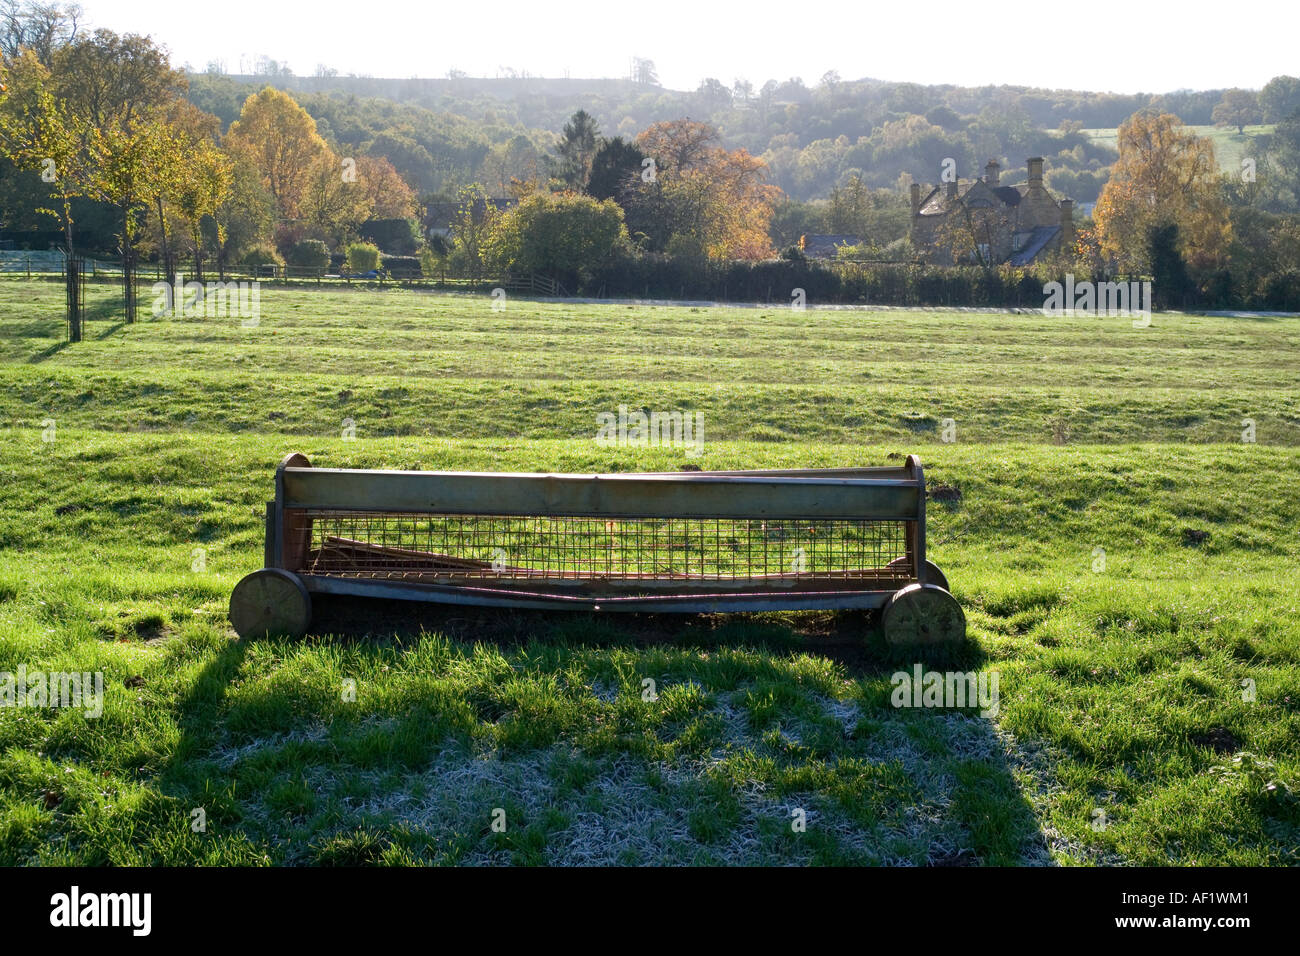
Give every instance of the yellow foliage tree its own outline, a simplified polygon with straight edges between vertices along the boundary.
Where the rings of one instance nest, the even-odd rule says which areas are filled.
[[[241,110],[239,119],[232,123],[223,144],[235,157],[248,160],[262,175],[264,184],[275,200],[278,214],[283,219],[299,219],[301,201],[313,176],[327,160],[332,163],[335,176],[340,176],[338,162],[318,132],[313,118],[286,93],[268,87],[248,97]]]
[[[1196,136],[1176,115],[1138,112],[1118,128],[1119,158],[1093,212],[1101,251],[1124,271],[1145,272],[1150,269],[1148,237],[1152,229],[1176,224],[1183,256],[1190,266],[1203,269],[1223,264],[1231,237],[1231,226],[1217,182],[1218,169],[1211,140]]]
[[[305,185],[299,205],[300,217],[326,235],[337,245],[357,236],[361,224],[373,217],[373,205],[358,161],[355,177],[330,150],[326,151],[305,175]]]
[[[201,282],[203,253],[202,222],[205,216],[214,216],[228,194],[232,179],[230,158],[216,147],[219,119],[183,100],[179,100],[170,106],[163,129],[167,139],[165,154],[170,161],[152,180],[150,192],[155,210],[161,250],[170,270],[171,261],[167,256],[177,234],[187,237],[194,259],[195,275]],[[222,242],[222,226],[217,223],[217,242]]]

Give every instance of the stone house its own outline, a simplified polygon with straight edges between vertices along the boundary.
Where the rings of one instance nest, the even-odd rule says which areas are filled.
[[[926,262],[949,264],[983,259],[994,264],[1026,265],[1074,244],[1073,201],[1067,198],[1055,199],[1043,184],[1043,158],[1034,157],[1027,159],[1028,183],[1005,187],[999,183],[999,164],[991,159],[986,166],[984,178],[971,181],[953,181],[935,186],[922,198],[921,184],[911,184],[911,243]]]

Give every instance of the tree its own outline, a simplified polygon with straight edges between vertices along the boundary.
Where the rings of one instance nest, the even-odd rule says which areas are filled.
[[[1289,209],[1293,210],[1300,206],[1300,108],[1278,122],[1270,139],[1267,155],[1257,172],[1262,184],[1267,184],[1271,195],[1271,204],[1277,210]]]
[[[884,190],[874,191],[868,188],[861,175],[854,173],[841,185],[833,188],[825,209],[825,231],[838,234],[850,234],[881,247],[906,235],[909,227],[908,207],[905,200],[895,192]]]
[[[632,62],[631,77],[634,83],[643,86],[659,86],[659,80],[653,60],[638,57],[634,57]]]
[[[149,174],[148,192],[152,198],[163,258],[169,282],[175,281],[172,251],[175,232],[187,236],[194,257],[196,279],[203,281],[203,221],[215,214],[230,186],[230,159],[218,150],[216,143],[219,121],[186,101],[179,100],[172,104],[159,132],[163,135],[162,148]],[[216,241],[220,242],[221,227],[218,223]]]
[[[867,217],[871,204],[870,193],[860,176],[854,175],[842,186],[833,188],[830,195],[826,215],[826,222],[830,232],[840,234],[852,234],[865,238],[867,226]]]
[[[368,218],[389,219],[406,219],[414,216],[418,208],[414,192],[389,161],[383,156],[362,156],[357,158],[356,183],[363,195],[368,209]]]
[[[58,48],[51,57],[50,75],[54,82],[56,97],[63,100],[65,113],[80,139],[78,149],[85,162],[73,166],[71,173],[84,177],[78,188],[83,195],[115,206],[120,226],[118,237],[124,264],[123,274],[126,322],[134,322],[136,295],[133,264],[136,240],[140,230],[142,206],[160,188],[171,188],[175,184],[180,161],[168,123],[169,113],[187,88],[184,74],[171,68],[167,55],[146,37],[102,30]]]
[[[38,207],[38,212],[53,217],[64,231],[66,254],[71,257],[74,251],[73,199],[87,194],[93,161],[89,149],[94,130],[87,119],[70,111],[67,102],[57,97],[49,71],[30,50],[26,50],[12,61],[4,72],[4,84],[8,93],[0,111],[0,141],[6,155],[18,168],[40,173],[42,183],[48,183],[47,197],[55,201],[55,208]]]
[[[64,229],[66,262],[73,259],[73,199],[84,195],[93,169],[93,160],[87,145],[94,133],[82,118],[69,113],[64,102],[55,97],[49,87],[49,72],[32,51],[25,49],[4,73],[4,83],[0,83],[0,93],[6,93],[0,113],[0,143],[7,158],[19,169],[41,170],[41,181],[50,183],[48,196],[57,201],[58,209],[38,208],[36,213],[51,215]],[[70,264],[66,274],[69,290],[67,316],[70,343],[82,340],[82,314]]]
[[[1239,134],[1243,134],[1245,125],[1261,122],[1262,116],[1257,95],[1247,90],[1234,88],[1226,91],[1221,100],[1212,110],[1212,120],[1216,126],[1237,127]]]
[[[290,265],[303,270],[310,275],[321,275],[329,267],[330,261],[329,247],[322,241],[315,239],[307,239],[301,241],[294,246],[286,258]]]
[[[179,173],[177,166],[178,159],[171,133],[162,121],[151,123],[146,122],[126,128],[114,127],[94,133],[92,151],[94,170],[90,178],[90,196],[117,207],[121,217],[119,238],[123,257],[129,264],[123,271],[127,294],[126,321],[134,322],[134,276],[129,263],[133,260],[145,213],[155,202],[161,208],[161,196],[176,188]],[[167,264],[169,283],[175,279]],[[167,262],[167,251],[164,244],[164,258]]]
[[[427,146],[416,139],[412,130],[406,129],[389,128],[379,133],[370,144],[369,151],[371,155],[387,157],[415,189],[423,191],[433,191],[436,185],[435,161]]]
[[[261,173],[247,161],[231,157],[227,154],[231,168],[230,185],[212,217],[218,226],[217,249],[218,267],[223,280],[227,263],[240,260],[244,252],[264,243],[271,236],[275,217],[275,202],[268,189],[263,185]]]
[[[1151,226],[1147,236],[1148,258],[1151,270],[1153,294],[1158,307],[1163,308],[1186,305],[1192,285],[1180,247],[1177,224],[1167,222]]]
[[[622,137],[617,136],[602,142],[592,161],[591,171],[587,186],[587,193],[598,200],[611,199],[618,200],[625,189],[640,179],[645,171],[643,164],[646,156],[636,145],[625,141]]]
[[[1283,75],[1272,78],[1263,88],[1258,95],[1258,101],[1263,113],[1264,122],[1276,123],[1300,109],[1300,78]]]
[[[688,119],[654,124],[639,136],[636,143],[657,165],[653,182],[637,181],[622,196],[630,229],[645,236],[650,249],[695,249],[699,254],[717,258],[760,259],[772,252],[768,228],[780,190],[765,181],[766,163],[743,150],[728,151],[714,145],[719,137],[714,127]]]
[[[571,189],[580,190],[585,188],[591,171],[591,165],[599,144],[599,129],[594,119],[583,110],[578,110],[566,124],[556,147],[561,178]]]
[[[322,164],[333,159],[329,149],[317,131],[315,120],[287,94],[268,86],[247,98],[238,119],[231,125],[223,144],[235,157],[247,160],[261,173],[263,180],[275,201],[278,215],[284,219],[299,219],[300,205],[312,174],[320,175]],[[341,178],[342,170],[339,166],[333,174]]]
[[[224,241],[225,227],[216,216],[232,186],[232,164],[229,158],[208,141],[199,144],[187,160],[187,167],[175,200],[183,223],[188,227],[190,246],[194,259],[196,279],[203,282],[203,264],[205,243],[204,224],[210,222],[214,232],[212,244],[218,251]]]
[[[1189,131],[1176,116],[1147,111],[1134,114],[1118,128],[1119,158],[1093,212],[1102,252],[1127,271],[1148,272],[1150,267],[1148,236],[1154,227],[1177,224],[1182,256],[1195,268],[1208,268],[1220,262],[1231,239],[1231,227],[1219,190],[1213,144]]]
[[[1006,214],[995,208],[973,208],[963,201],[959,201],[956,206],[944,219],[937,230],[934,239],[934,246],[949,253],[953,264],[968,264],[973,261],[988,274],[996,264],[991,256],[995,235],[1006,228]]]
[[[72,198],[84,197],[113,206],[119,223],[118,239],[124,262],[124,286],[127,322],[135,319],[134,251],[146,210],[156,213],[164,259],[168,261],[168,203],[174,203],[177,215],[193,214],[196,223],[216,206],[224,186],[213,142],[217,120],[180,99],[186,84],[184,75],[172,69],[165,54],[147,38],[101,30],[73,41],[77,12],[58,7],[25,7],[43,18],[35,46],[23,45],[6,70],[15,91],[2,119],[7,151],[22,164],[41,164],[52,195],[60,199],[68,256],[73,256]],[[9,19],[9,38],[24,32]]]
[[[801,236],[808,234],[819,234],[831,231],[827,226],[825,214],[825,204],[805,202],[784,198],[775,204],[772,219],[769,226],[769,234],[776,247],[786,249],[797,244]]]
[[[326,149],[301,177],[303,187],[298,204],[299,216],[303,222],[331,240],[337,246],[358,236],[360,225],[372,217],[372,206],[367,191],[362,185],[360,173],[354,178],[345,176],[342,163],[331,150]]]
[[[458,189],[456,198],[457,207],[450,224],[454,244],[449,257],[454,266],[468,271],[474,279],[480,279],[485,268],[491,265],[489,240],[498,212],[480,183]]]
[[[508,270],[530,273],[535,272],[546,273],[572,280],[607,259],[627,237],[621,208],[611,199],[600,201],[591,197],[574,193],[551,194],[534,193],[500,216],[494,225],[491,234],[492,258]]]
[[[59,48],[52,57],[51,72],[57,82],[59,94],[67,100],[72,110],[87,117],[101,132],[113,127],[125,130],[152,119],[160,108],[164,108],[182,96],[187,86],[185,75],[171,67],[166,53],[146,37],[131,34],[121,35],[102,29],[89,36]]]
[[[30,50],[39,63],[49,67],[55,51],[75,40],[83,12],[79,4],[43,3],[28,0],[0,0],[0,54],[6,63],[12,62],[20,56],[22,50]]]
[[[532,141],[522,134],[517,134],[506,142],[493,145],[483,163],[483,177],[499,197],[509,193],[514,182],[535,182],[539,177],[539,153]]]
[[[710,77],[701,81],[697,90],[696,94],[706,109],[713,110],[729,107],[732,101],[732,91],[716,78]]]
[[[959,131],[964,125],[959,115],[949,107],[941,105],[928,110],[924,115],[927,122],[948,131]]]
[[[658,171],[689,170],[692,166],[706,161],[719,139],[717,129],[709,124],[685,119],[655,123],[637,136],[637,146],[648,156],[654,159]]]

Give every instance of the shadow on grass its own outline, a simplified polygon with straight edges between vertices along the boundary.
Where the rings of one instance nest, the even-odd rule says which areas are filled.
[[[436,633],[460,644],[493,644],[505,654],[530,642],[585,648],[669,648],[706,654],[733,647],[783,660],[800,655],[825,658],[839,665],[845,675],[877,688],[890,687],[895,674],[912,672],[917,663],[926,671],[979,672],[988,659],[979,641],[969,641],[959,649],[893,648],[884,641],[875,612],[794,612],[751,614],[595,614],[588,612],[528,611],[319,595],[314,597],[312,634],[357,646],[394,641],[402,645],[418,642],[422,634]],[[952,753],[938,755],[953,781],[946,811],[970,837],[963,846],[931,845],[925,864],[933,866],[1006,865],[1050,862],[1050,853],[1030,803],[1016,781],[994,723],[971,714],[960,722]],[[897,711],[886,700],[866,705],[863,720],[878,729],[887,723],[918,740],[943,740],[954,731],[952,708]],[[971,743],[983,758],[963,757]]]
[[[189,690],[177,704],[180,737],[170,755],[170,759],[160,774],[160,781],[166,791],[168,784],[178,782],[177,775],[182,775],[186,762],[209,751],[218,736],[217,731],[223,719],[227,695],[252,644],[250,641],[232,640],[225,644],[214,659],[203,668]]]
[[[957,649],[929,648],[898,649],[887,646],[880,632],[877,611],[822,611],[708,614],[596,613],[585,611],[520,610],[314,594],[311,634],[337,638],[350,643],[396,639],[404,644],[432,631],[462,644],[489,643],[506,650],[535,640],[571,646],[669,647],[706,650],[724,647],[746,647],[780,655],[803,653],[821,655],[836,662],[856,677],[920,661],[932,667],[979,668],[986,658],[981,647],[972,641]]]
[[[90,337],[90,323],[99,322],[119,316],[120,307],[110,303],[101,303],[85,309],[83,319],[83,339]],[[72,344],[65,339],[49,346],[27,358],[30,364],[38,364],[56,355]],[[93,338],[100,340],[108,338],[124,327],[126,323],[120,319],[112,325],[97,331]],[[48,333],[48,323],[40,323],[41,334]],[[58,323],[66,332],[66,320],[60,319]],[[19,335],[23,334],[24,330],[19,329]],[[38,328],[36,325],[29,328]]]
[[[4,338],[8,340],[49,338],[53,335],[62,334],[66,329],[66,319],[60,314],[58,317],[38,319],[19,324],[14,321],[6,322],[3,328]]]
[[[935,786],[944,791],[943,816],[959,826],[963,837],[957,844],[936,834],[915,861],[938,867],[1045,861],[1044,841],[1028,802],[1018,788],[991,722],[947,710],[898,712],[878,700],[892,673],[910,670],[919,655],[887,650],[871,615],[865,612],[702,615],[673,615],[524,611],[317,595],[314,601],[313,626],[303,645],[335,644],[349,655],[390,663],[435,632],[460,645],[496,645],[508,659],[527,645],[538,642],[566,648],[673,648],[709,657],[729,647],[776,660],[818,655],[837,662],[845,673],[877,689],[859,702],[861,721],[845,730],[845,741],[811,760],[808,768],[844,766],[848,787],[858,773],[896,773],[900,753],[945,761],[917,782],[917,806],[934,810]],[[313,817],[316,798],[307,782],[316,767],[341,777],[376,769],[354,754],[353,739],[376,732],[385,740],[404,740],[398,763],[416,771],[431,764],[457,732],[444,718],[459,711],[456,702],[409,702],[412,712],[392,715],[397,723],[380,731],[367,727],[367,715],[340,710],[337,700],[298,692],[292,682],[268,685],[265,696],[232,700],[232,688],[245,678],[248,659],[266,649],[292,656],[294,643],[270,638],[228,642],[204,667],[178,704],[180,736],[157,780],[162,791],[186,806],[202,806],[223,831],[241,833],[250,809],[281,811],[286,802],[298,820]],[[296,741],[282,745],[294,754],[291,779],[282,780],[260,769],[214,774],[213,753],[233,740],[245,743],[319,722],[332,727],[344,720],[327,742]],[[328,862],[329,833],[365,822],[348,818],[328,823],[303,846],[280,847],[289,862]],[[977,669],[986,658],[976,642],[953,655],[920,657],[928,668]],[[379,847],[401,838],[401,819],[376,830]],[[510,698],[495,702],[497,722],[506,718]],[[882,835],[876,849],[886,859],[890,853]],[[378,850],[361,862],[380,862]],[[246,836],[261,843],[256,826]],[[973,743],[981,758],[966,755]]]
[[[72,344],[66,340],[55,343],[40,351],[32,355],[27,361],[31,364],[36,364],[44,361],[56,355]]]

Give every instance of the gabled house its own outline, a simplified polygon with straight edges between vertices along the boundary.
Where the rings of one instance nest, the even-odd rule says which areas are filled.
[[[971,181],[953,181],[936,186],[923,196],[921,184],[911,184],[911,242],[925,261],[948,264],[983,260],[993,264],[1026,265],[1074,244],[1073,201],[1067,198],[1055,199],[1043,184],[1043,158],[1034,157],[1027,159],[1028,183],[1009,186],[1000,185],[1000,165],[991,159],[986,166],[984,178]]]

